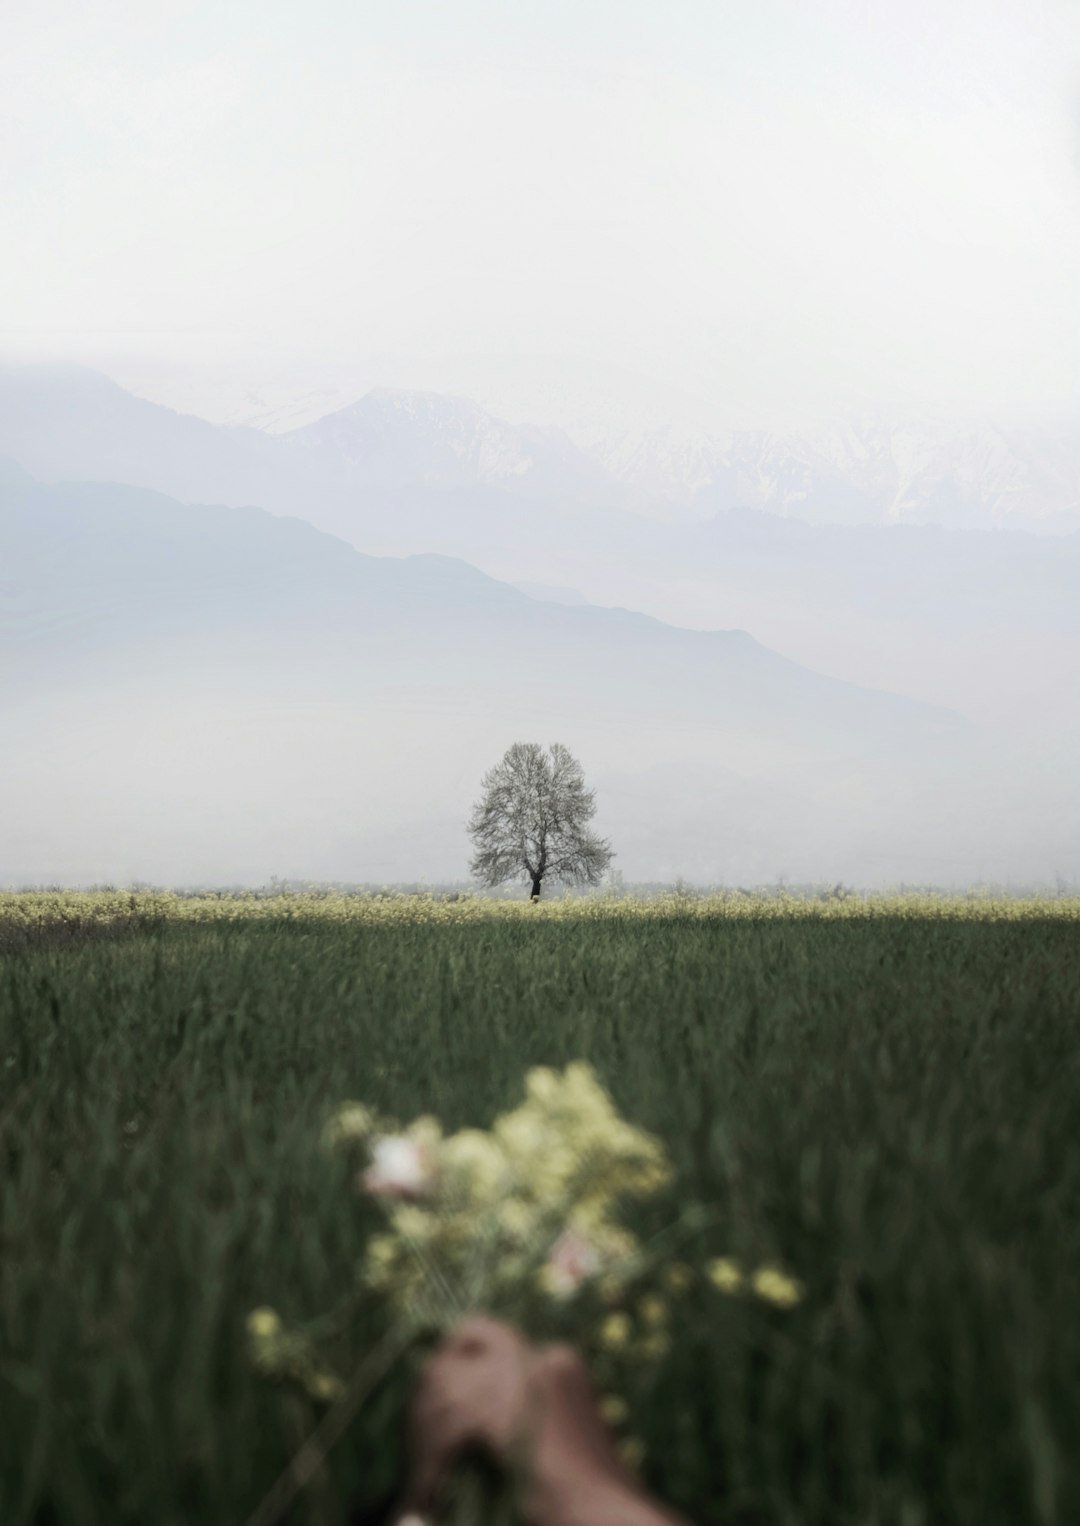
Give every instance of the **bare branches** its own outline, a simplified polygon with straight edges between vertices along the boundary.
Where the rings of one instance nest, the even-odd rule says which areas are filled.
[[[589,830],[587,824],[596,811],[594,792],[586,787],[582,767],[563,744],[552,744],[546,751],[537,743],[514,743],[500,762],[483,776],[481,797],[474,807],[467,827],[475,847],[470,870],[484,885],[495,886],[513,878],[529,877],[536,895],[545,876],[567,883],[598,884],[613,855],[608,842]]]

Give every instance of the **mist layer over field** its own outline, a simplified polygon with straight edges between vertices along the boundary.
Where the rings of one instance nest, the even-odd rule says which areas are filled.
[[[373,882],[462,880],[468,867],[464,821],[483,772],[514,739],[570,740],[599,796],[598,827],[611,838],[627,880],[776,881],[1052,883],[1071,874],[1080,816],[1069,750],[1037,736],[996,733],[954,711],[830,678],[772,652],[744,631],[686,631],[628,611],[542,601],[446,557],[371,558],[300,521],[250,509],[187,506],[145,491],[105,484],[48,487],[12,472],[0,489],[0,627],[4,713],[2,871],[5,882],[263,883],[272,876]]]

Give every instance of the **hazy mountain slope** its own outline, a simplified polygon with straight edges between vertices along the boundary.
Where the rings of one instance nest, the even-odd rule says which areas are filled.
[[[252,429],[218,427],[134,397],[103,377],[76,367],[0,366],[0,452],[42,480],[120,481],[166,493],[187,502],[256,503],[272,512],[298,515],[366,551],[396,555],[433,551],[480,561],[496,575],[542,576],[543,580],[563,584],[634,534],[641,520],[611,505],[624,491],[555,431],[516,430],[467,403],[426,394],[379,392],[304,429],[276,437]]]
[[[1046,538],[1019,532],[963,531],[931,526],[814,526],[762,512],[729,512],[695,525],[647,528],[652,545],[636,544],[614,564],[595,570],[578,585],[596,602],[623,601],[668,619],[706,629],[722,621],[751,629],[766,643],[856,682],[878,684],[1000,723],[1053,727],[1080,717],[1080,533]]]
[[[544,602],[550,602],[574,606],[583,605],[589,602],[579,591],[571,588],[524,581],[513,584],[514,587],[531,598]]]
[[[945,714],[809,673],[738,632],[689,633],[628,612],[537,602],[463,564],[434,557],[371,559],[301,523],[254,511],[182,506],[146,492],[95,485],[47,488],[8,476],[0,490],[0,685],[8,736],[1,767],[0,878],[260,879],[274,872],[373,879],[460,875],[467,855],[461,824],[483,769],[515,737],[563,738],[580,753],[600,791],[603,818],[630,878],[662,874],[891,879],[1009,865],[1029,871],[1055,852],[1058,838],[1006,835],[987,852],[983,820],[973,813],[968,732]]]
[[[0,453],[36,476],[49,480],[73,478],[125,482],[188,498],[210,497],[227,502],[264,501],[275,486],[275,447],[268,437],[255,430],[223,428],[133,396],[104,376],[78,366],[0,366]]]
[[[181,505],[143,490],[100,484],[46,486],[11,478],[0,486],[0,559],[11,604],[2,614],[8,645],[21,648],[26,662],[104,663],[110,652],[164,637],[242,639],[247,654],[251,637],[312,661],[313,678],[343,669],[342,643],[377,643],[378,678],[401,673],[425,682],[437,673],[462,686],[482,681],[580,694],[588,704],[673,713],[727,732],[743,728],[852,748],[897,745],[903,737],[959,729],[949,719],[898,697],[853,689],[770,653],[742,631],[699,633],[676,629],[634,612],[540,603],[460,562],[435,557],[371,558],[295,519],[271,516],[260,510]]]
[[[606,471],[557,430],[512,426],[467,400],[430,393],[376,389],[355,403],[290,432],[272,435],[253,428],[221,426],[137,398],[101,375],[79,367],[0,366],[0,452],[40,478],[122,481],[191,499],[240,503],[254,500],[276,511],[337,513],[343,506],[362,521],[372,494],[433,494],[478,488],[529,501],[548,494],[563,502],[611,505],[628,496]]]
[[[38,474],[128,480],[191,500],[250,504],[300,516],[365,551],[398,555],[433,552],[463,558],[508,582],[579,589],[592,603],[630,605],[675,624],[706,628],[743,626],[779,650],[863,685],[890,688],[995,721],[1046,728],[1076,704],[1080,657],[1074,612],[1080,608],[1080,539],[889,523],[809,526],[790,516],[729,511],[700,522],[659,523],[612,507],[581,454],[555,435],[506,426],[470,404],[429,394],[378,392],[291,435],[271,437],[249,429],[221,429],[137,399],[90,372],[32,367],[0,369],[0,447]],[[723,485],[711,484],[708,441],[690,439],[691,455],[677,464],[701,514],[712,497],[776,503],[827,519],[909,515],[913,483],[935,479],[944,446],[932,429],[921,446],[916,433],[845,426],[803,458],[783,436],[744,437]],[[1004,449],[1014,478],[999,476],[1000,502],[1025,502],[1032,511],[1066,500],[1071,458],[1067,433],[1005,437],[998,431],[985,451],[975,443],[952,472],[977,486]]]

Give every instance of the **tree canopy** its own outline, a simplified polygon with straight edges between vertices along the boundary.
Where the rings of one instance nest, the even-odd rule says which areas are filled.
[[[586,786],[582,767],[565,746],[555,743],[545,750],[540,744],[517,742],[510,747],[499,762],[483,777],[481,797],[474,807],[467,828],[476,848],[471,863],[471,873],[485,885],[495,886],[517,877],[530,880],[532,896],[539,896],[544,878],[567,883],[598,884],[613,855],[609,843],[587,828],[596,808],[594,792]]]

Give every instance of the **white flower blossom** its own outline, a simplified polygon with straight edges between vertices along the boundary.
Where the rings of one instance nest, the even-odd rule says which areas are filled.
[[[431,1152],[421,1143],[405,1135],[390,1135],[377,1138],[372,1144],[372,1166],[362,1174],[361,1181],[365,1190],[375,1195],[412,1199],[424,1196],[433,1186],[435,1175],[435,1164]]]

